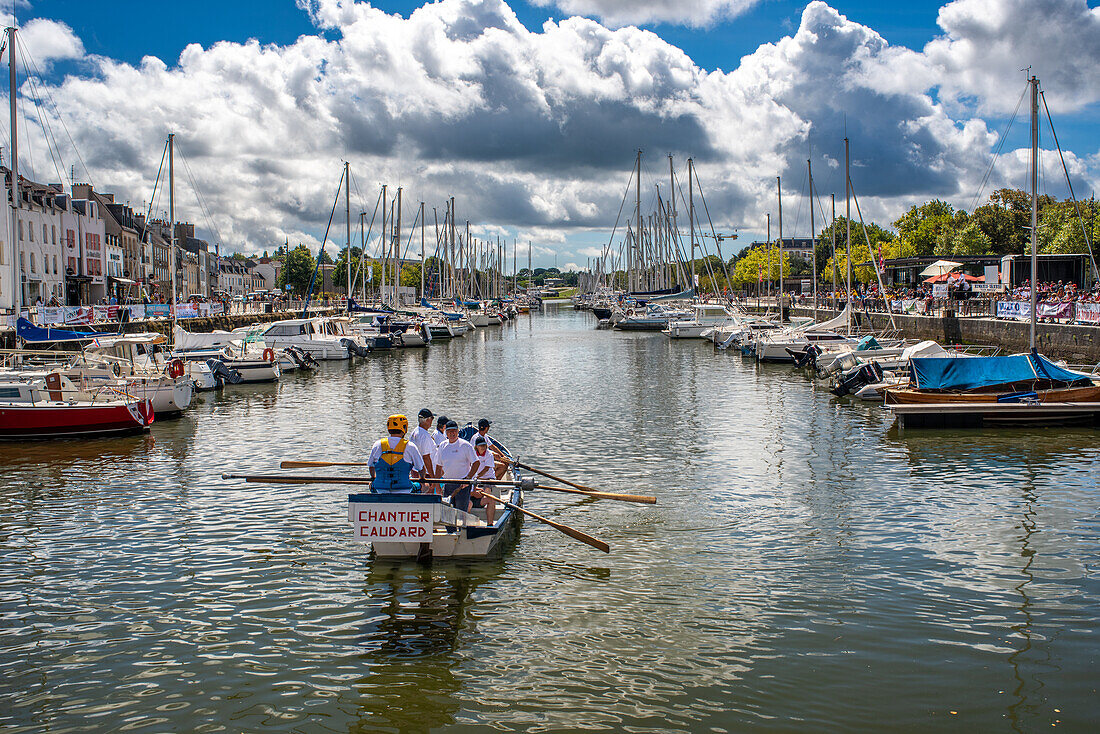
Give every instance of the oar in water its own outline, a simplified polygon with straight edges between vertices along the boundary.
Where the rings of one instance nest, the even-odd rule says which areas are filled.
[[[540,470],[518,461],[512,462],[517,466],[532,472],[577,489],[592,492],[590,491],[597,491],[590,487],[572,482],[561,478],[544,471]]]
[[[610,493],[593,490],[583,490],[532,483],[526,483],[521,481],[485,480],[478,480],[476,484],[494,486],[519,486],[532,489],[549,490],[582,495],[598,499],[605,499],[648,504],[656,504],[656,497],[650,496],[627,494]]]
[[[336,477],[277,475],[222,474],[222,479],[242,479],[249,482],[306,484],[307,483],[336,484],[369,484],[371,480],[363,477],[354,477],[348,478]],[[491,501],[498,503],[532,517],[556,529],[565,534],[609,554],[609,545],[576,529],[541,516],[517,505],[498,498],[488,493],[482,493],[483,497]]]
[[[608,544],[571,527],[544,517],[515,504],[498,498],[488,493],[483,493],[482,497],[496,503],[500,504],[534,518],[548,525],[573,538],[609,554],[609,548]]]

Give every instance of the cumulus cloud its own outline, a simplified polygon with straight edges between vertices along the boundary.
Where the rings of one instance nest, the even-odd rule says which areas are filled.
[[[100,57],[49,88],[96,185],[136,204],[149,198],[166,135],[172,131],[211,212],[212,224],[230,249],[268,249],[284,240],[316,242],[324,231],[344,158],[351,161],[356,209],[371,213],[380,183],[404,187],[405,221],[411,223],[417,202],[426,200],[429,231],[450,195],[456,197],[459,223],[469,218],[476,236],[519,238],[521,259],[530,240],[536,256],[568,249],[567,233],[606,231],[613,225],[637,148],[644,148],[643,189],[647,207],[658,184],[668,201],[668,153],[673,155],[685,193],[684,158],[693,155],[711,216],[720,231],[758,223],[774,200],[775,175],[781,174],[788,192],[797,192],[810,156],[820,192],[842,191],[843,136],[853,139],[853,174],[865,215],[878,216],[930,196],[965,198],[975,191],[995,138],[980,119],[958,116],[929,92],[942,82],[943,57],[893,46],[873,30],[852,21],[822,2],[809,3],[793,35],[761,46],[730,73],[702,70],[686,54],[651,32],[632,27],[609,28],[594,20],[575,16],[529,31],[503,0],[440,0],[400,17],[351,0],[300,0],[320,32],[286,45],[220,42],[208,48],[192,44],[171,64],[150,56],[135,66]],[[208,227],[188,182],[177,168],[178,207],[184,216]],[[574,260],[592,256],[591,237],[568,256]],[[32,120],[28,130],[40,155],[47,149]],[[1085,159],[1073,158],[1080,171],[1093,170]]]
[[[1086,0],[956,0],[940,9],[937,21],[945,34],[926,45],[924,53],[940,81],[941,93],[946,97],[961,101],[976,99],[981,110],[1002,113],[1012,111],[1025,85],[1025,76],[1020,70],[1030,66],[1046,90],[1048,103],[1055,111],[1075,111],[1100,100],[1100,8],[1089,8]]]
[[[534,0],[534,4],[542,6],[556,6],[565,13],[599,18],[608,25],[617,27],[632,24],[640,25],[657,23],[680,24],[696,27],[708,26],[720,20],[734,17],[743,13],[760,2],[760,0]]]
[[[84,48],[82,42],[68,25],[48,19],[38,18],[28,22],[19,30],[19,42],[31,51],[31,58],[38,64],[48,64],[56,60],[75,59],[84,56]]]

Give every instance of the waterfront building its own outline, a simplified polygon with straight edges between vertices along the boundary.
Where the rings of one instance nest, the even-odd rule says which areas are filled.
[[[62,232],[65,281],[65,303],[72,306],[100,302],[106,295],[106,281],[104,257],[105,224],[98,202],[86,199],[69,199],[69,206],[62,216],[63,228]]]
[[[277,282],[282,265],[279,260],[268,258],[261,258],[252,268],[254,278],[253,291],[270,291],[277,289]]]
[[[247,267],[247,261],[230,258],[218,258],[218,277],[216,291],[232,296],[243,296],[251,292],[252,276]]]

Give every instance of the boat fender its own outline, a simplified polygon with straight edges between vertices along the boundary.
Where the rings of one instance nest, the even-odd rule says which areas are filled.
[[[181,377],[184,373],[184,362],[177,358],[170,361],[167,366],[167,372],[168,376],[174,379]]]
[[[273,349],[269,347],[264,349],[262,356],[263,360],[269,362],[273,362],[275,358],[275,354]]]

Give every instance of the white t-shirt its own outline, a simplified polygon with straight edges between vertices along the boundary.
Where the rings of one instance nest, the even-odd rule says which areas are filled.
[[[446,442],[437,449],[437,468],[441,466],[444,479],[454,480],[467,478],[471,467],[478,458],[471,444],[463,439],[459,438],[452,442]]]
[[[437,446],[441,446],[448,441],[444,432],[446,431],[434,430],[431,432],[431,436],[435,442]]]
[[[434,459],[434,455],[437,445],[430,433],[425,429],[418,425],[412,432],[409,437],[410,442],[414,444],[422,456],[426,455]]]
[[[483,456],[477,457],[480,466],[476,475],[477,479],[495,479],[495,457],[488,449]],[[476,448],[475,455],[476,457]]]
[[[412,465],[413,469],[417,471],[423,471],[425,467],[423,460],[419,451],[413,443],[408,441],[403,453],[403,459]],[[382,439],[376,442],[372,448],[368,458],[368,464],[372,466],[380,460],[382,452]],[[402,439],[397,436],[389,436],[389,445],[392,451]]]

